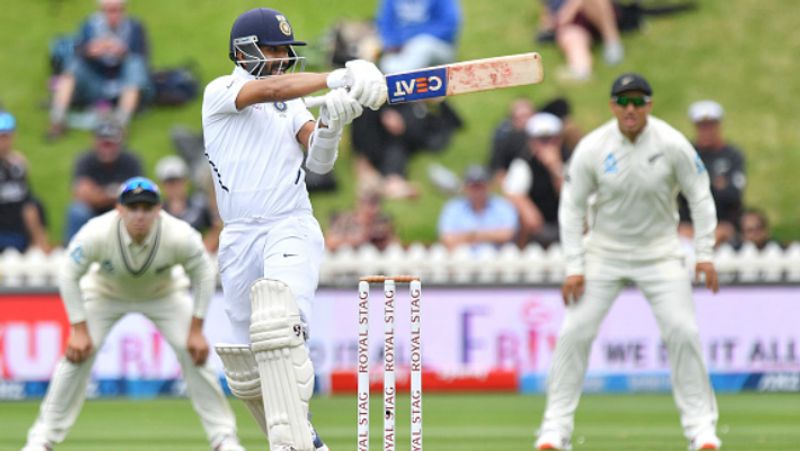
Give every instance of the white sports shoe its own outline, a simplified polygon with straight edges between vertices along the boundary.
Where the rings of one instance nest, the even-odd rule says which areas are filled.
[[[604,45],[603,54],[604,60],[607,65],[612,66],[620,64],[624,59],[624,48],[620,40],[615,42],[611,42]]]
[[[688,449],[691,451],[710,450],[719,450],[721,447],[721,441],[714,432],[705,432],[697,435],[691,442]]]
[[[21,451],[52,451],[52,446],[48,443],[27,443]]]
[[[245,448],[241,446],[237,438],[228,436],[225,439],[213,448],[216,451],[245,451]]]
[[[563,437],[558,433],[554,431],[549,431],[541,434],[538,438],[535,444],[535,450],[542,450],[569,451],[573,448],[572,447],[569,439]]]

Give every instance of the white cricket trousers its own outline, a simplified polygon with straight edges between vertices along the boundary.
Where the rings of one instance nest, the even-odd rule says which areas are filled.
[[[568,305],[557,343],[548,380],[547,404],[540,433],[554,431],[566,438],[571,437],[574,426],[574,417],[581,394],[592,343],[606,314],[627,282],[632,282],[639,288],[651,306],[669,353],[673,393],[686,439],[691,440],[703,431],[714,431],[718,417],[716,402],[703,360],[689,276],[680,259],[672,259],[653,262],[636,262],[587,256],[585,293],[579,302]]]
[[[253,219],[226,223],[220,237],[220,246],[218,258],[226,311],[232,326],[232,333],[235,344],[250,345],[251,310],[250,290],[254,282],[261,278],[266,278],[281,281],[290,288],[306,325],[311,321],[313,302],[318,283],[320,267],[324,251],[324,239],[319,224],[310,212],[299,212],[294,215],[267,221]]]
[[[181,368],[191,402],[201,421],[212,449],[227,437],[236,437],[235,417],[221,389],[215,373],[208,365],[195,366],[186,348],[191,316],[192,301],[188,293],[180,292],[159,300],[129,301],[90,298],[85,304],[87,324],[93,345],[93,354],[82,363],[74,364],[64,358],[58,363],[41,406],[39,415],[28,434],[28,445],[39,445],[62,442],[77,418],[83,404],[92,366],[97,354],[113,325],[127,313],[141,313],[152,321],[174,351]]]

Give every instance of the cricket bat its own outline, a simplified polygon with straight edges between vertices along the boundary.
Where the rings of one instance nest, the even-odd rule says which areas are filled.
[[[475,92],[539,83],[543,80],[541,57],[537,52],[527,53],[466,61],[386,75],[388,95],[387,103],[392,104],[411,102]],[[323,103],[320,97],[305,98],[307,107],[319,106]]]

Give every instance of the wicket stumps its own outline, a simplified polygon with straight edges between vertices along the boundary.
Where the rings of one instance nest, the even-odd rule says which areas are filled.
[[[421,341],[421,283],[419,277],[409,276],[365,276],[360,279],[359,290],[358,322],[359,326],[358,342],[357,383],[358,409],[357,419],[358,425],[358,451],[369,451],[369,411],[370,389],[369,340],[369,299],[370,283],[382,283],[384,290],[384,337],[383,368],[384,372],[383,395],[384,418],[383,439],[383,451],[392,451],[396,450],[395,406],[397,393],[395,375],[396,364],[395,353],[395,309],[396,283],[409,283],[410,308],[410,450],[422,451],[422,364]]]

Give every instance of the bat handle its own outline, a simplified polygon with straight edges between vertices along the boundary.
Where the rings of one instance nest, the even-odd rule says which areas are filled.
[[[314,108],[322,106],[325,102],[324,96],[313,96],[309,97],[304,97],[303,100],[307,108]]]

